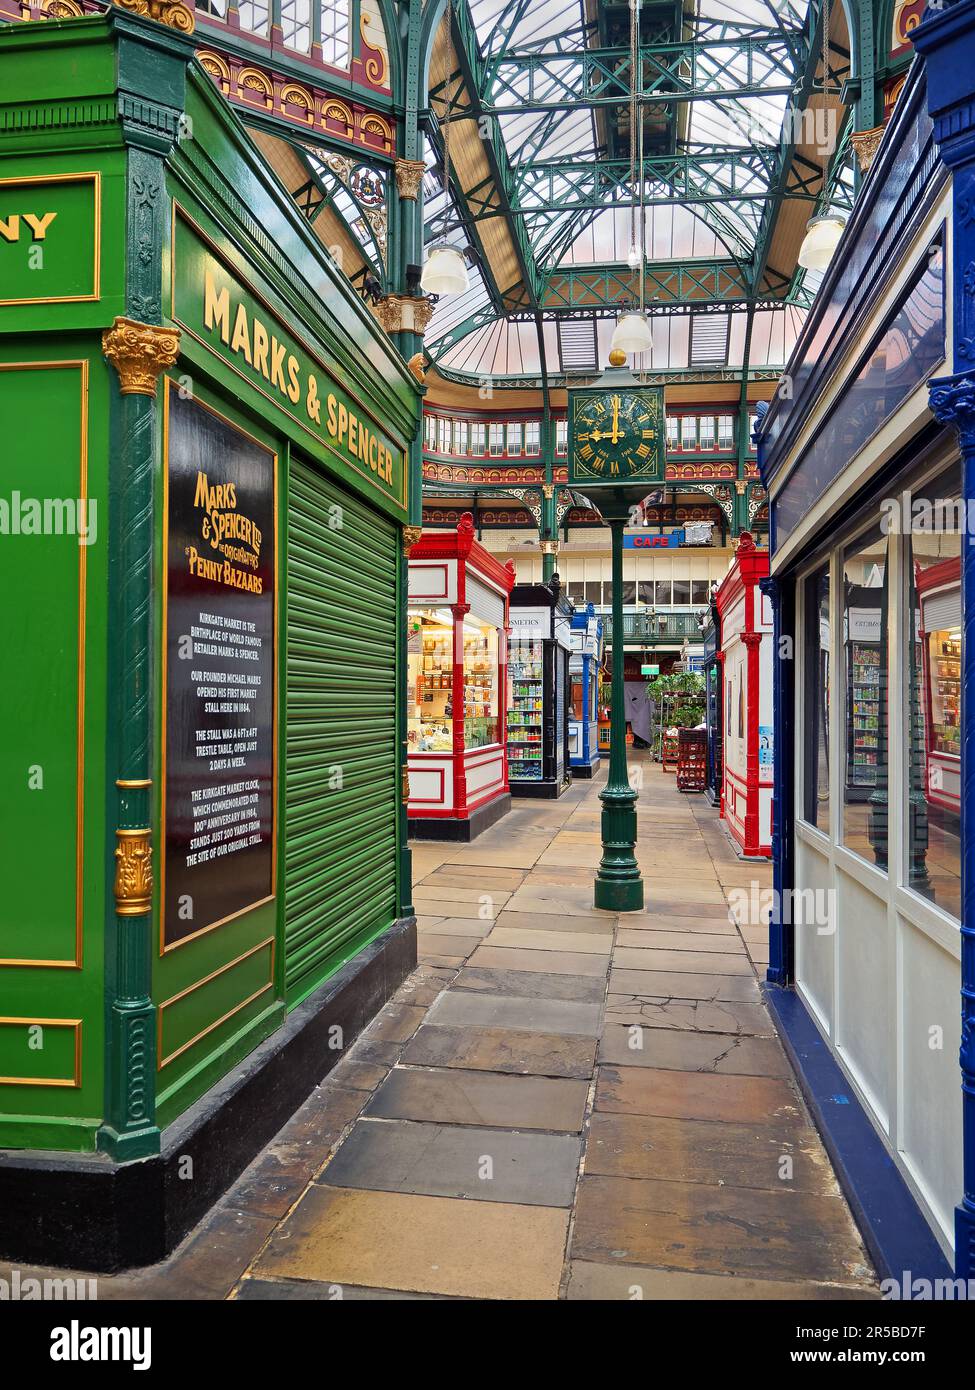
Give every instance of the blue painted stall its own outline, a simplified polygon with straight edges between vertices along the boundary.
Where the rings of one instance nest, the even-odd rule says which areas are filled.
[[[593,776],[600,763],[598,740],[598,673],[602,662],[604,637],[602,619],[595,614],[594,604],[577,605],[571,624],[570,688],[571,694],[569,728],[570,763],[574,776],[587,778]]]

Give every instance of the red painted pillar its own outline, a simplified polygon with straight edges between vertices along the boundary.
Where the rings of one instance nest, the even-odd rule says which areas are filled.
[[[719,818],[725,818],[725,773],[726,751],[725,713],[725,654],[723,650],[715,652],[715,657],[718,667],[718,689],[719,693],[716,712],[721,742],[721,764],[719,794]]]
[[[461,818],[467,816],[467,788],[465,766],[465,745],[464,728],[465,706],[464,655],[464,617],[470,610],[470,604],[458,603],[451,606],[453,618],[453,655],[451,701],[452,714],[454,815]]]
[[[741,633],[741,640],[746,648],[746,799],[744,851],[746,855],[756,855],[760,853],[759,807],[760,803],[759,770],[760,680],[760,649],[763,633],[750,631]]]

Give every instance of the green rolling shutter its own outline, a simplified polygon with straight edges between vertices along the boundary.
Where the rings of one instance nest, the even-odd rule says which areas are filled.
[[[285,909],[285,983],[287,1004],[295,1004],[394,919],[396,908],[396,823],[397,819],[396,670],[398,530],[391,522],[342,490],[315,468],[293,457],[290,476],[287,619]]]

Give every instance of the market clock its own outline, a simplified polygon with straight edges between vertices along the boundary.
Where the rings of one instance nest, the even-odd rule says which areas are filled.
[[[593,385],[569,389],[568,448],[568,482],[570,486],[591,487],[601,485],[615,487],[661,483],[665,477],[665,429],[663,392],[661,388],[642,386],[626,369],[610,368]]]

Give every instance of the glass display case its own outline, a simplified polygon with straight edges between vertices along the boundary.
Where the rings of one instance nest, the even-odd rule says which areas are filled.
[[[510,612],[511,638],[509,649],[507,740],[510,786],[514,795],[559,797],[571,781],[569,742],[569,659],[571,651],[571,622],[574,608],[555,579],[548,584],[518,584],[512,589]]]
[[[408,816],[411,836],[470,840],[510,806],[507,763],[505,707],[507,652],[508,596],[514,583],[514,568],[502,565],[476,541],[471,516],[466,513],[455,531],[425,533],[410,550],[407,661]]]
[[[600,763],[600,750],[598,736],[598,680],[603,650],[603,628],[601,619],[597,617],[592,604],[583,604],[577,608],[571,619],[570,634],[572,649],[569,664],[569,741],[570,765],[574,776],[592,777]]]

